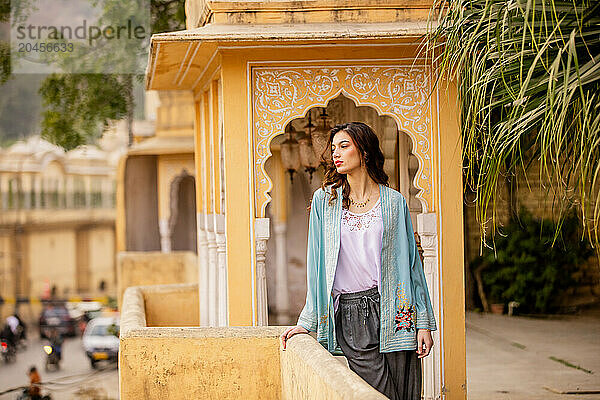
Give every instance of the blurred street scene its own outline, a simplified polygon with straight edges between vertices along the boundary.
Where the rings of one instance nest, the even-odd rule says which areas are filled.
[[[83,348],[81,338],[79,337],[65,339],[63,350],[63,358],[60,369],[56,370],[44,371],[46,355],[42,347],[47,343],[35,336],[27,341],[27,348],[17,352],[16,362],[10,364],[4,363],[0,364],[0,394],[0,400],[16,399],[22,390],[16,389],[29,386],[29,378],[27,374],[31,366],[36,366],[42,379],[42,394],[49,395],[54,399],[107,399],[118,399],[118,375],[116,362],[110,363],[100,366],[96,369],[92,368]],[[16,390],[7,392],[12,389]]]
[[[31,381],[30,372],[33,366],[40,380],[41,395],[56,399],[118,399],[118,389],[117,357],[119,346],[119,321],[118,314],[96,302],[84,303],[71,303],[55,302],[46,305],[38,323],[32,324],[20,324],[12,331],[14,316],[9,316],[1,333],[2,353],[0,363],[0,399],[15,399],[25,391],[29,392]]]

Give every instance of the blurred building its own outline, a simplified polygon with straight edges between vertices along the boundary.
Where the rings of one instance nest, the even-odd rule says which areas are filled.
[[[19,300],[25,304],[49,297],[63,298],[116,295],[115,254],[115,175],[117,163],[127,146],[125,132],[116,125],[108,130],[97,146],[83,146],[68,152],[36,136],[16,143],[0,152],[0,293],[5,303],[3,313],[12,312],[15,301]]]
[[[84,147],[65,153],[59,148],[37,137],[33,137],[25,142],[18,142],[1,153],[0,162],[0,181],[2,196],[2,212],[0,216],[2,235],[3,293],[15,293],[20,296],[45,296],[50,286],[56,295],[67,296],[82,293],[96,292],[100,287],[114,290],[114,167],[109,164],[107,153],[95,147]]]
[[[134,131],[134,143],[120,161],[117,176],[117,204],[116,245],[119,276],[119,297],[126,286],[145,285],[160,283],[176,283],[197,282],[198,278],[196,254],[197,245],[196,228],[196,199],[194,153],[194,125],[195,117],[192,97],[189,93],[177,91],[148,91],[146,98],[147,120],[153,124],[152,129]]]

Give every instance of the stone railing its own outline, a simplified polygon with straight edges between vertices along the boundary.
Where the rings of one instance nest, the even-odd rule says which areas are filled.
[[[310,335],[298,335],[289,340],[286,351],[281,349],[279,338],[285,327],[245,327],[205,328],[188,326],[198,323],[198,307],[191,304],[197,298],[198,286],[194,284],[130,287],[124,292],[121,319],[121,344],[119,357],[120,399],[181,399],[194,398],[217,399],[355,399],[378,400],[386,398],[349,370],[345,363],[330,354]]]

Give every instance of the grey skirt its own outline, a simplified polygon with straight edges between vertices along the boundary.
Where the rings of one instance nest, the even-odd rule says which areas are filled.
[[[380,312],[380,296],[376,287],[368,290],[354,293],[340,294],[338,308],[335,314],[336,332],[336,338],[349,364],[350,368],[369,384],[389,398],[395,400],[421,400],[421,361],[414,350],[383,353],[379,351]]]

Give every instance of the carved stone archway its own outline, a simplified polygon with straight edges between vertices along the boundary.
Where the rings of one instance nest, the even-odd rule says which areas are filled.
[[[261,218],[265,216],[265,207],[271,199],[268,193],[272,187],[272,183],[264,168],[265,161],[271,156],[270,143],[273,138],[284,131],[285,126],[293,119],[303,117],[311,107],[325,107],[329,101],[342,93],[353,100],[357,106],[371,106],[380,114],[390,116],[396,121],[398,128],[408,134],[415,145],[414,153],[419,160],[419,169],[413,182],[419,192],[416,196],[422,203],[423,212],[427,213],[433,211],[432,160],[432,132],[430,68],[423,66],[401,65],[333,65],[327,66],[283,67],[252,67],[253,119],[254,192],[256,217]]]

